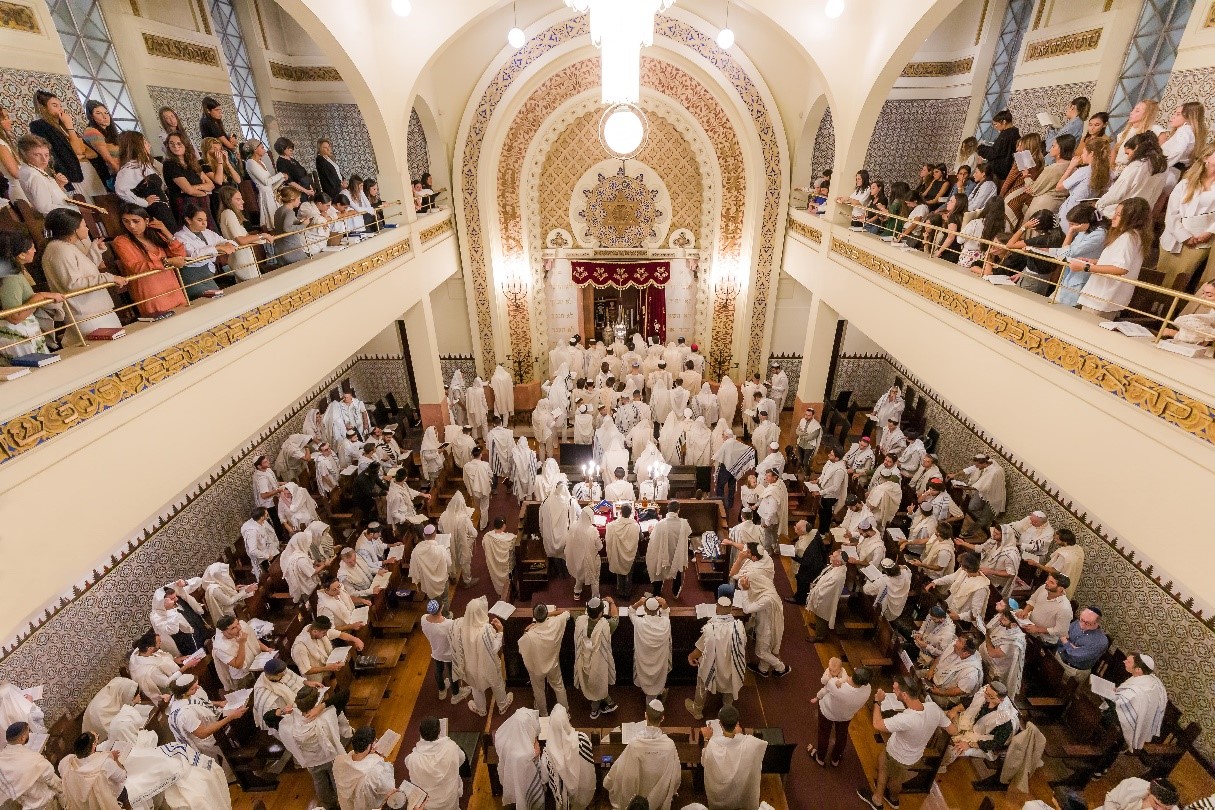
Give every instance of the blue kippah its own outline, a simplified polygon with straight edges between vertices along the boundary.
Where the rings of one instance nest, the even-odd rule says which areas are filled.
[[[431,615],[439,613],[440,609],[440,603],[436,600],[431,599],[427,603],[426,608],[426,612]]]
[[[724,583],[717,588],[716,594],[718,598],[725,597],[733,600],[735,588],[732,584]]]

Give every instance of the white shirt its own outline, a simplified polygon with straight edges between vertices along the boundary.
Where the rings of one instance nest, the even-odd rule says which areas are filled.
[[[1106,312],[1119,310],[1129,304],[1135,289],[1134,285],[1115,280],[1108,274],[1092,273],[1086,283],[1078,300],[1081,305]],[[1106,246],[1095,264],[1116,266],[1128,270],[1123,279],[1137,279],[1143,262],[1143,253],[1137,236],[1130,233],[1124,233]]]
[[[850,721],[863,707],[870,697],[872,690],[872,685],[856,686],[841,678],[833,678],[828,671],[824,671],[821,680],[823,687],[817,694],[819,710],[825,718],[834,722]]]
[[[1066,634],[1073,617],[1073,612],[1068,596],[1064,593],[1053,599],[1049,599],[1044,585],[1038,588],[1030,598],[1028,604],[1031,609],[1028,616],[1033,623],[1047,629],[1046,639],[1051,643],[1057,643],[1060,636]]]
[[[1190,187],[1188,181],[1183,179],[1174,189],[1169,199],[1165,219],[1165,227],[1160,239],[1161,249],[1176,255],[1181,252],[1182,243],[1188,239],[1206,233],[1215,231],[1215,220],[1200,215],[1215,213],[1215,187],[1209,190],[1199,189],[1189,201],[1184,200]]]
[[[255,470],[253,474],[253,485],[255,505],[261,507],[275,509],[275,501],[279,484],[272,469],[266,470]],[[262,494],[267,492],[271,493],[267,498]]]
[[[885,720],[885,724],[891,735],[887,742],[886,751],[896,762],[911,767],[919,761],[937,728],[947,728],[950,724],[950,720],[936,703],[925,700],[923,709],[918,711],[907,709],[892,717]]]
[[[39,213],[44,215],[57,208],[69,208],[76,211],[76,207],[67,202],[69,198],[67,194],[54,179],[44,172],[26,164],[22,163],[19,167],[19,180],[21,188],[31,206]]]
[[[454,621],[445,617],[439,622],[431,622],[427,617],[423,617],[420,621],[423,633],[430,645],[432,659],[442,662],[452,662],[452,629]]]

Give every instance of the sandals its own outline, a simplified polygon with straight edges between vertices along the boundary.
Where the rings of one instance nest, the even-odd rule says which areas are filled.
[[[826,761],[818,757],[817,752],[813,745],[809,744],[806,747],[807,754],[821,767],[826,767]]]

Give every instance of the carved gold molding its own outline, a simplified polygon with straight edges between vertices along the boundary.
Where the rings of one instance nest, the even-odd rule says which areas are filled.
[[[331,66],[297,66],[271,61],[270,66],[271,73],[274,78],[295,82],[315,82],[319,81],[334,82],[342,81],[342,77],[337,69]]]
[[[980,43],[990,4],[990,0],[984,0],[980,15],[974,43],[976,46]]]
[[[816,244],[821,244],[823,236],[822,232],[790,216],[788,221],[788,230]]]
[[[1103,31],[1098,28],[1053,38],[1036,41],[1027,45],[1024,61],[1030,61],[1067,55],[1095,49],[1098,45]]]
[[[213,67],[219,67],[219,57],[215,48],[208,46],[144,32],[142,35],[147,53],[154,56],[182,61]]]
[[[196,0],[197,11],[202,30],[201,32],[211,36],[213,33],[204,0]]]
[[[1208,10],[1204,24],[1204,27],[1210,27],[1215,26],[1215,3],[1214,1]]]
[[[1186,432],[1204,442],[1215,444],[1215,407],[1190,397],[1162,383],[1132,371],[1034,326],[1029,325],[936,282],[932,281],[852,244],[833,237],[830,246],[831,251],[1002,338],[1122,400]]]
[[[973,66],[973,57],[965,57],[967,58],[950,61],[924,62],[911,62],[906,65],[900,75],[905,78],[944,77],[969,74]]]
[[[0,28],[35,34],[42,33],[36,15],[32,8],[18,3],[8,2],[0,2]]]
[[[411,253],[409,239],[403,239],[395,244],[253,309],[233,317],[211,329],[187,339],[12,419],[0,425],[0,464],[10,461],[41,444],[74,428],[114,406],[183,371],[311,303],[321,299],[360,277],[381,267],[387,262]]]
[[[442,236],[443,234],[454,230],[454,223],[451,217],[420,232],[419,238],[420,242],[424,245]]]
[[[1046,8],[1049,0],[1040,0],[1033,20],[1032,29],[1036,30],[1040,28]]]

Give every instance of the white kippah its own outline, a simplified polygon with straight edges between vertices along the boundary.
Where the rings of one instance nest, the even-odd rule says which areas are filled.
[[[771,442],[769,446],[770,450],[779,450],[779,443],[777,442]]]
[[[647,704],[647,708],[657,713],[664,713],[665,709],[662,703],[657,699],[653,699]]]
[[[1154,672],[1156,668],[1154,660],[1151,656],[1145,653],[1140,653],[1139,657],[1146,666]]]
[[[647,611],[657,611],[661,605],[655,597],[650,597],[645,601],[644,606]]]
[[[686,418],[691,418],[692,416],[692,412],[690,408],[685,408],[683,412],[683,416]]]
[[[863,530],[867,530],[872,528],[873,524],[870,518],[866,517],[859,522],[857,528]]]
[[[188,686],[195,681],[195,677],[191,674],[179,672],[170,679],[172,683],[181,686]]]
[[[1047,517],[1046,513],[1040,510],[1036,510],[1030,514],[1033,516],[1040,519],[1046,519]]]
[[[423,530],[424,536],[431,536],[436,534],[436,527],[432,524],[427,524]]]
[[[591,597],[591,599],[587,601],[586,607],[592,610],[600,608],[603,604],[602,600],[598,597]]]
[[[731,598],[724,596],[722,596],[717,598],[717,605],[724,607],[729,607],[733,604]]]

